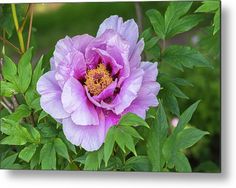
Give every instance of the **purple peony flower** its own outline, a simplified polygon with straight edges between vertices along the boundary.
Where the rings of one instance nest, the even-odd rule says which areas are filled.
[[[144,118],[149,107],[158,105],[158,101],[156,97],[159,91],[160,87],[156,80],[158,72],[157,67],[157,63],[145,62],[141,62],[141,54],[144,47],[144,43],[143,39],[138,41],[139,34],[137,25],[133,19],[123,22],[122,18],[117,16],[111,16],[105,20],[100,26],[95,38],[86,34],[73,37],[66,37],[57,42],[53,56],[50,61],[51,65],[51,70],[43,75],[39,80],[37,84],[37,90],[41,97],[40,101],[42,109],[58,121],[62,123],[65,136],[72,144],[83,147],[86,151],[93,151],[99,149],[105,139],[108,129],[118,123],[121,116],[129,112],[134,113],[143,118]]]

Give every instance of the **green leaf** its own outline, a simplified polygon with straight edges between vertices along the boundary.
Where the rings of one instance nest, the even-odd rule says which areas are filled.
[[[28,125],[26,125],[26,127],[31,136],[30,142],[31,140],[32,143],[36,143],[36,144],[40,143],[40,140],[41,136],[39,132],[36,128],[32,127],[32,125],[30,124]]]
[[[128,141],[126,140],[130,138],[126,138],[130,136],[129,135],[125,133],[125,132],[120,129],[116,129],[115,134],[115,138],[116,142],[123,152],[126,153],[125,148],[127,142]]]
[[[185,149],[190,147],[196,143],[205,135],[209,134],[209,133],[192,127],[190,128],[186,128],[177,135],[176,141],[176,145],[178,149]]]
[[[174,164],[176,168],[177,171],[180,172],[189,172],[193,171],[191,169],[191,167],[187,158],[183,153],[179,152],[177,152],[175,157],[174,160]]]
[[[115,139],[115,140],[118,145],[122,150],[125,154],[126,153],[125,148],[127,148],[132,152],[133,152],[134,155],[138,155],[136,153],[134,141],[132,135],[135,133],[133,132],[134,131],[130,132],[130,129],[122,129],[122,126],[117,126],[115,130],[115,135],[114,133]],[[129,134],[130,133],[132,134]]]
[[[125,169],[129,171],[130,171],[130,169],[134,170],[135,171],[144,171],[146,172],[151,171],[151,166],[150,161],[149,161],[147,156],[134,156],[130,158],[125,162]]]
[[[202,54],[196,50],[190,47],[174,45],[172,45],[165,50],[162,59],[163,63],[167,63],[176,68],[182,71],[183,70],[182,67],[183,66],[190,68],[197,67],[212,67]]]
[[[146,41],[147,41],[153,37],[153,36],[152,32],[153,34],[152,28],[148,28],[144,30],[140,36],[140,38],[143,38],[145,42]]]
[[[26,147],[22,150],[21,151],[19,154],[19,158],[20,158],[25,161],[28,162],[32,159],[33,156],[36,151],[37,145],[33,144],[30,145]]]
[[[203,4],[194,12],[213,12],[217,10],[218,9],[219,9],[220,2],[218,1],[204,1]]]
[[[187,123],[191,120],[192,116],[195,111],[197,107],[200,102],[200,100],[199,100],[193,104],[187,109],[186,109],[180,117],[177,126],[174,131],[174,134],[178,134],[177,133],[183,130]]]
[[[15,64],[9,57],[5,56],[4,57],[4,61],[2,69],[2,73],[4,78],[5,79],[13,83],[15,83],[17,71],[17,68]]]
[[[176,23],[178,23],[180,17],[187,13],[190,8],[192,4],[192,2],[171,2],[167,9],[165,13],[165,33],[167,37],[168,35],[171,31],[176,25]]]
[[[17,83],[19,88],[20,88],[21,92],[23,93],[27,90],[29,86],[31,81],[32,71],[31,59],[32,55],[32,48],[30,48],[23,54],[19,61],[18,67],[18,71],[19,79]]]
[[[5,30],[8,35],[8,39],[9,38],[11,37],[14,30],[14,23],[12,17],[12,13],[10,4],[4,4],[6,5],[1,5],[0,8],[0,28]]]
[[[165,95],[164,95],[163,99],[163,103],[170,111],[172,113],[179,117],[180,116],[180,112],[178,104],[178,102],[175,96],[171,94],[167,94]]]
[[[60,134],[59,132],[59,136],[67,146],[67,148],[75,154],[77,154],[75,146],[72,144],[70,144],[72,143],[68,141],[62,131]]]
[[[63,157],[69,161],[70,161],[70,160],[67,148],[64,142],[59,138],[55,138],[54,141],[54,146],[57,154]]]
[[[158,44],[156,43],[160,40],[159,39],[158,37],[152,37],[151,39],[145,42],[145,50],[149,50],[150,49],[156,45]]]
[[[39,117],[38,118],[38,123],[43,119],[49,115],[44,111],[42,110],[40,113]]]
[[[166,38],[165,37],[165,21],[163,17],[160,13],[159,11],[152,9],[151,9],[146,12],[146,13],[149,18],[150,21],[154,30],[158,37],[160,37],[162,39]]]
[[[88,170],[95,171],[99,169],[103,158],[103,148],[102,148],[97,151],[92,152],[88,152],[85,162],[84,170]]]
[[[188,80],[180,78],[176,78],[172,79],[173,82],[178,85],[183,86],[193,86],[193,84],[188,81]]]
[[[36,84],[38,80],[43,73],[44,69],[42,69],[43,57],[42,55],[37,63],[35,68],[33,72],[32,80],[31,84],[35,89],[36,85]]]
[[[1,132],[4,133],[10,136],[8,136],[4,138],[0,141],[0,144],[13,145],[23,145],[27,143],[32,141],[32,137],[31,136],[25,127],[24,127],[20,125],[16,122],[8,119],[3,119],[3,121],[1,123]]]
[[[5,158],[5,159],[0,162],[0,165],[1,169],[11,169],[18,155],[18,153],[14,154]]]
[[[40,162],[40,150],[38,149],[36,149],[36,151],[32,158],[30,162],[30,169],[35,169],[35,168]]]
[[[218,33],[216,32],[220,30],[220,9],[218,9],[215,14],[214,18],[214,22],[213,23],[214,29],[213,34],[214,34]]]
[[[41,166],[43,170],[46,169],[54,169],[55,171],[56,167],[56,153],[53,143],[49,142],[51,143],[46,143],[42,148],[40,152],[40,158]]]
[[[190,30],[199,24],[203,19],[202,15],[188,15],[186,16],[185,16],[180,19],[175,23],[173,25],[171,29],[169,29],[168,33],[165,35],[169,38],[170,38],[180,33],[182,33]]]
[[[165,140],[165,141],[163,145],[162,151],[163,153],[163,155],[167,163],[168,167],[172,167],[172,165],[174,166],[173,160],[174,160],[175,155],[177,151],[175,147],[176,139],[176,135],[172,134]]]
[[[170,82],[171,83],[167,83],[166,85],[168,88],[169,92],[173,94],[175,96],[179,98],[188,99],[189,99],[176,85]]]
[[[152,120],[152,123],[150,127],[149,134],[147,138],[147,151],[148,157],[152,165],[152,171],[161,171],[163,166],[162,152],[162,148],[167,135],[168,127],[167,118],[166,120],[166,115],[161,102],[160,103],[158,109],[156,113],[156,118]]]
[[[126,113],[128,114],[123,115],[119,122],[119,125],[126,126],[135,126],[133,127],[139,126],[143,126],[149,128],[148,124],[140,117],[135,114],[131,113]]]
[[[55,126],[47,124],[41,123],[42,124],[38,124],[38,128],[42,137],[47,138],[51,138],[57,136],[58,132],[56,128],[55,127]]]
[[[134,141],[131,135],[130,135],[126,133],[125,132],[126,137],[125,135],[124,140],[126,141],[126,145],[125,145],[136,157],[137,155],[135,147]]]
[[[119,130],[120,129],[123,131],[136,138],[143,140],[143,139],[139,133],[132,127],[128,126],[119,126]]]
[[[10,119],[16,121],[16,122],[21,120],[22,118],[27,117],[31,114],[31,111],[27,105],[23,104],[21,104],[21,105],[17,107],[16,111],[11,114],[5,118]]]
[[[12,15],[11,5],[9,4],[1,4],[0,9],[0,30],[5,30],[9,39],[12,36],[13,32],[15,29],[14,23]],[[23,4],[16,4],[16,9],[17,17],[20,24],[22,20],[25,15],[25,5]]]
[[[215,173],[220,173],[220,169],[219,169],[218,165],[211,161],[205,161],[203,162],[193,170],[196,172],[200,172]]]
[[[109,160],[112,153],[115,142],[115,129],[116,127],[114,126],[110,128],[106,136],[106,137],[104,145],[104,159],[105,165],[106,167],[108,163],[108,159]]]
[[[17,87],[13,84],[12,83],[1,80],[0,81],[0,88],[1,86],[0,90],[0,94],[1,96],[10,97],[18,93],[17,91]]]

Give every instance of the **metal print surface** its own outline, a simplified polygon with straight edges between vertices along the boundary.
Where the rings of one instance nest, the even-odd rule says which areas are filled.
[[[168,1],[164,2],[116,2],[37,4],[0,4],[1,87],[0,110],[1,123],[0,132],[0,169],[58,170],[127,171],[166,172],[220,172],[220,34],[220,1],[193,2],[189,1]]]

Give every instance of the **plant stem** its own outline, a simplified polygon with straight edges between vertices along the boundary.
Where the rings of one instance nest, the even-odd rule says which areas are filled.
[[[33,126],[37,126],[36,125],[33,114],[32,112],[29,117],[30,122]]]
[[[21,30],[20,32],[19,25],[17,17],[15,4],[11,4],[12,14],[15,26],[19,41],[20,45],[21,52],[24,53],[25,51],[24,42],[22,32]]]
[[[6,97],[2,97],[4,103],[5,103],[12,111],[14,107],[13,106],[7,99]]]
[[[33,6],[34,5],[30,4],[30,9],[29,7],[30,11],[29,9],[30,13],[30,21],[28,34],[27,45],[27,50],[29,48],[31,36],[32,29],[33,15]]]
[[[0,40],[4,41],[2,42],[12,47],[20,54],[21,54],[21,50],[18,48],[13,44],[11,42],[0,36]]]
[[[164,38],[163,40],[162,43],[163,41],[162,46],[162,53],[164,51],[166,46],[166,42]]]
[[[29,4],[25,15],[24,19],[20,28],[18,29],[22,32],[23,32],[25,24],[26,24],[27,19],[31,5],[30,7],[31,4]]]
[[[5,55],[5,41],[3,40],[2,54]],[[5,39],[5,29],[3,29],[3,39]]]
[[[19,105],[19,104],[17,100],[16,96],[12,96],[11,100],[13,104],[15,110]]]
[[[141,7],[139,2],[135,2],[135,7],[137,19],[139,30],[141,33],[143,31],[142,22],[142,12]]]
[[[12,110],[2,101],[0,101],[0,103],[4,108],[8,110],[9,113],[12,113]]]

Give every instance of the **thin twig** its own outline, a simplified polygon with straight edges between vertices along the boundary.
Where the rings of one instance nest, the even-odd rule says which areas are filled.
[[[162,53],[163,53],[166,47],[166,40],[164,38],[162,41]]]
[[[32,112],[29,117],[29,119],[32,125],[35,126],[36,126],[36,125],[33,114]]]
[[[143,19],[142,14],[142,10],[139,2],[135,2],[135,7],[137,19],[139,30],[141,33],[143,30],[142,21]]]
[[[5,42],[3,41],[2,54],[5,55]],[[3,29],[3,39],[5,39],[5,33],[6,35],[5,29]]]
[[[12,47],[20,54],[21,54],[21,52],[19,48],[18,48],[10,42],[2,37],[0,35],[0,40],[1,40],[6,44]]]
[[[27,10],[22,24],[19,30],[21,31],[19,32],[23,32],[25,24],[26,24],[27,18],[30,11],[29,11],[31,7],[31,4],[29,4]]]
[[[25,48],[24,44],[23,35],[21,31],[19,29],[19,25],[17,16],[15,4],[11,4],[12,14],[14,23],[18,38],[20,46],[21,52],[23,53],[25,52]]]
[[[12,113],[12,110],[2,101],[0,101],[0,103],[4,108],[8,110],[9,113]]]
[[[2,97],[4,103],[12,110],[13,110],[14,106],[13,108],[13,104],[8,101],[6,97]]]
[[[27,45],[27,50],[29,48],[31,36],[32,29],[33,15],[33,6],[34,5],[30,4],[30,21],[28,34]]]
[[[17,100],[16,96],[12,96],[11,100],[13,104],[15,110],[19,105],[19,104]]]

